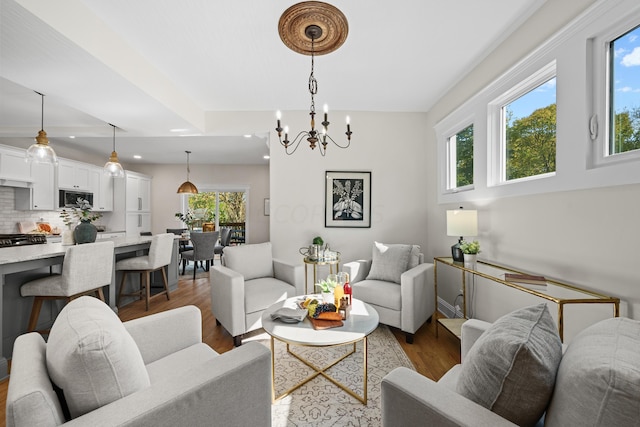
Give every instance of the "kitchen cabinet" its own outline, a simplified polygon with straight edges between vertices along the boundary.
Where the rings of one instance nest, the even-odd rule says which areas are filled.
[[[151,213],[146,213],[128,212],[126,215],[126,236],[140,236],[140,232],[151,232]]]
[[[150,211],[150,192],[151,180],[147,177],[127,172],[126,179],[126,209],[128,212],[135,211],[146,212]]]
[[[94,196],[93,203],[93,211],[105,212],[113,210],[113,179],[111,176],[104,174],[102,167],[93,167],[90,174],[91,180],[91,190]]]
[[[91,170],[93,166],[88,164],[64,159],[60,159],[58,166],[58,186],[60,189],[79,190],[90,192],[92,192]]]
[[[32,184],[26,188],[15,188],[14,192],[15,198],[15,206],[16,210],[40,210],[51,211],[55,209],[55,205],[54,166],[50,164],[43,164],[33,163],[28,166],[30,172],[30,177]]]
[[[0,149],[0,183],[4,184],[10,181],[14,184],[19,183],[23,186],[27,186],[27,183],[32,181],[31,177],[30,164],[25,161],[25,151],[3,146]]]
[[[125,232],[99,232],[97,235],[97,239],[111,239],[116,238],[125,237]]]

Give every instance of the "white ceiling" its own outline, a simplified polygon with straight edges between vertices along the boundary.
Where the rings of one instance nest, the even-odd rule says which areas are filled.
[[[184,150],[192,150],[191,163],[262,164],[268,151],[268,129],[247,127],[251,138],[240,135],[219,135],[207,128],[206,112],[304,110],[310,105],[307,84],[311,59],[288,49],[280,40],[277,30],[279,16],[296,0],[191,0],[187,1],[165,0],[0,0],[0,143],[3,138],[33,138],[40,128],[40,97],[32,91],[45,93],[45,128],[53,146],[76,147],[107,156],[111,150],[112,129],[107,123],[118,125],[117,150],[122,161],[129,164],[134,154],[140,154],[144,163],[184,163]],[[349,34],[344,45],[335,52],[316,58],[315,75],[318,81],[317,105],[328,104],[331,109],[349,111],[425,112],[466,73],[546,0],[401,0],[336,0],[331,3],[343,11],[349,21]]]

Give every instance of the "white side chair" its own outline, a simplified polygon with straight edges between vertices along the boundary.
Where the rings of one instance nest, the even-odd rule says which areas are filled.
[[[167,277],[164,267],[170,264],[174,241],[176,237],[173,233],[165,233],[153,236],[148,255],[129,258],[121,260],[116,263],[116,271],[123,271],[118,298],[118,305],[120,304],[122,296],[138,296],[141,298],[144,296],[146,304],[146,310],[149,311],[149,304],[151,297],[150,288],[151,286],[150,273],[161,269],[164,286],[164,290],[153,297],[165,295],[168,301],[170,298]],[[140,290],[133,293],[124,293],[126,278],[128,273],[140,273]]]
[[[34,297],[31,313],[27,329],[31,332],[36,330],[37,323],[42,305],[45,300],[64,299],[68,302],[82,295],[95,294],[100,300],[105,301],[102,287],[111,284],[113,271],[114,249],[114,241],[105,241],[67,247],[65,255],[61,274],[57,274],[27,282],[21,286],[20,292],[23,297]]]

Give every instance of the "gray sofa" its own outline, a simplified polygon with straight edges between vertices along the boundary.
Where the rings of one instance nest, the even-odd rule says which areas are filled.
[[[6,416],[7,426],[154,426],[271,426],[270,351],[264,346],[255,342],[220,355],[202,342],[201,314],[196,306],[187,306],[122,323],[107,305],[92,297],[82,297],[67,304],[54,323],[47,344],[38,333],[23,334],[15,341],[7,399]],[[64,404],[75,416],[65,423]],[[58,399],[53,386],[53,377],[65,400]]]
[[[531,423],[519,423],[520,425],[571,426],[639,426],[640,420],[640,322],[624,318],[613,318],[599,322],[584,330],[566,346],[556,369],[549,371],[555,380],[551,385],[551,392],[542,408],[543,416],[536,415]],[[397,368],[384,377],[382,383],[382,410],[384,426],[432,425],[437,426],[518,426],[482,404],[477,403],[464,396],[460,386],[461,378],[464,374],[464,367],[475,354],[474,344],[482,340],[492,325],[478,320],[468,320],[462,327],[461,365],[456,365],[437,382],[431,380],[407,368]],[[519,393],[526,385],[517,389],[509,398],[507,402],[513,412],[526,411],[529,400],[542,393]],[[538,369],[529,369],[521,372],[521,380],[525,383],[533,381]],[[544,352],[536,351],[531,354],[540,360]],[[498,387],[508,387],[507,382],[502,382]],[[490,395],[489,389],[483,389],[482,393]],[[513,364],[507,369],[514,370]]]

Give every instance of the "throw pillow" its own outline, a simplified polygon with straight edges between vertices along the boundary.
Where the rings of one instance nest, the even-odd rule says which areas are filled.
[[[545,303],[542,303],[515,311],[500,318],[482,334],[469,351],[462,366],[456,390],[460,394],[512,422],[521,426],[533,426],[542,417],[551,397],[554,387],[556,373],[562,357],[562,345],[554,322]]]
[[[224,253],[225,266],[243,275],[245,281],[258,278],[269,277],[274,277],[272,250],[272,246],[270,242],[266,242],[259,244],[242,245],[226,247]]]
[[[366,280],[377,280],[398,283],[400,283],[400,277],[407,269],[412,248],[412,245],[391,245],[374,242],[372,258],[372,264]]]
[[[624,318],[611,318],[597,323],[585,329],[573,338],[563,357],[558,370],[554,394],[545,417],[545,426],[589,425],[594,426],[637,426],[640,412],[640,353],[640,321]]]
[[[150,380],[141,355],[137,345],[120,320],[110,307],[96,298],[85,296],[74,300],[67,304],[59,314],[51,329],[46,349],[47,368],[52,381],[62,390],[72,418],[77,417],[149,386]]]

